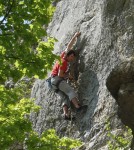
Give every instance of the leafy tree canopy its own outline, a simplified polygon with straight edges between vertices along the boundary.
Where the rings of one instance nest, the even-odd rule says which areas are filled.
[[[22,76],[27,75],[28,77],[37,76],[41,78],[44,78],[46,74],[48,69],[50,69],[55,58],[56,57],[52,52],[54,44],[54,39],[50,38],[45,43],[42,39],[42,37],[47,36],[47,34],[45,28],[51,20],[53,12],[54,12],[54,8],[51,6],[52,0],[9,0],[3,1],[5,0],[0,0],[0,65],[0,83],[2,83],[10,77],[13,77],[14,81],[16,81],[22,77]]]

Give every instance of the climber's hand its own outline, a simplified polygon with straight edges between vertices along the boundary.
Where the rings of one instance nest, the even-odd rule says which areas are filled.
[[[75,34],[75,38],[76,37],[80,36],[81,33],[80,32],[76,32]]]
[[[73,80],[73,76],[71,75],[70,74],[68,78],[70,79],[68,80]]]

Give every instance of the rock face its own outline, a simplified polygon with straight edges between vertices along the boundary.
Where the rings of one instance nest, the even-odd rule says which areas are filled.
[[[111,93],[111,95],[115,98],[117,102],[119,107],[118,108],[118,114],[120,117],[122,121],[125,125],[130,127],[132,130],[134,136],[134,101],[134,58],[132,58],[122,62],[115,67],[110,74],[107,80],[107,82],[106,84],[108,88]]]
[[[127,95],[122,95],[122,91],[133,88],[133,82],[126,83],[119,86],[121,79],[125,79],[125,68],[121,67],[122,71],[115,75],[116,79],[111,78],[107,85],[113,91],[109,91],[106,86],[106,82],[112,70],[125,59],[134,56],[134,34],[133,36],[134,28],[134,0],[128,0],[91,0],[60,0],[56,6],[56,10],[51,23],[48,28],[48,33],[59,41],[56,43],[54,52],[58,54],[64,50],[67,44],[76,31],[80,31],[81,35],[78,40],[75,47],[76,51],[79,49],[79,54],[75,63],[74,76],[76,80],[76,90],[78,94],[80,102],[88,105],[88,109],[85,115],[78,116],[75,122],[64,121],[61,116],[62,112],[61,103],[57,94],[51,93],[48,90],[44,80],[37,80],[33,86],[32,95],[36,100],[36,103],[43,107],[38,114],[32,114],[31,117],[35,130],[41,134],[44,130],[51,128],[55,128],[58,135],[71,137],[80,139],[86,144],[80,149],[87,150],[107,150],[108,148],[107,142],[108,140],[106,128],[107,120],[110,120],[112,131],[117,131],[123,128],[121,121],[118,117],[118,103],[122,101],[124,102],[120,105],[128,103],[126,101]],[[128,121],[121,110],[121,113],[124,118],[121,120],[127,125]],[[133,91],[131,94],[130,90],[130,95],[128,94],[132,101]],[[129,102],[128,107],[132,104]],[[114,77],[114,73],[110,76]],[[127,75],[130,74],[128,70]],[[132,62],[131,66],[133,66]],[[118,101],[116,101],[118,97]]]

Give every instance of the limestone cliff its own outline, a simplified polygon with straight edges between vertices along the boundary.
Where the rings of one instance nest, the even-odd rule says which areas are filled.
[[[49,92],[45,84],[45,80],[37,80],[34,85],[32,92],[32,97],[36,98],[36,103],[42,106],[42,108],[38,114],[33,114],[31,117],[35,130],[41,134],[44,130],[51,128],[55,128],[58,135],[71,137],[80,139],[84,142],[84,146],[80,149],[87,150],[108,150],[107,142],[108,140],[106,128],[106,123],[109,118],[112,127],[112,131],[117,133],[119,131],[123,129],[123,125],[118,115],[118,103],[116,100],[117,92],[113,93],[109,90],[116,88],[116,83],[120,77],[124,69],[123,67],[120,73],[117,70],[118,77],[113,81],[109,76],[112,70],[125,59],[134,56],[134,0],[65,0],[60,0],[56,6],[56,10],[51,23],[48,28],[48,34],[55,37],[58,41],[55,45],[55,50],[54,52],[58,54],[64,50],[67,44],[76,31],[80,31],[81,35],[76,44],[76,50],[79,49],[79,54],[75,63],[74,75],[77,82],[77,90],[81,103],[88,105],[88,110],[84,116],[79,116],[76,122],[72,122],[64,121],[61,116],[62,112],[58,95]],[[131,88],[134,85],[126,85]],[[125,89],[122,85],[120,90]],[[106,81],[108,85],[108,90],[106,86]],[[120,88],[120,84],[117,89],[118,91]],[[120,99],[123,97],[120,93]],[[129,71],[125,74],[125,75],[129,74]],[[114,86],[109,86],[113,84]],[[130,96],[132,101],[132,96]]]

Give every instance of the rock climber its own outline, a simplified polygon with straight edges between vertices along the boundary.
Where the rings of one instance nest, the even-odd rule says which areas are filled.
[[[76,32],[72,38],[71,39],[67,46],[67,47],[62,53],[60,57],[61,59],[61,63],[57,61],[53,67],[51,74],[51,79],[52,89],[54,89],[58,88],[58,92],[57,93],[62,97],[63,101],[62,103],[64,115],[64,119],[67,120],[71,120],[71,118],[69,110],[68,110],[70,106],[70,101],[73,104],[76,109],[76,113],[77,111],[78,113],[86,109],[87,109],[87,105],[85,105],[81,106],[77,97],[77,95],[74,90],[66,81],[67,77],[68,79],[72,79],[72,77],[68,72],[68,68],[69,62],[70,62],[74,61],[75,57],[75,52],[76,51],[72,50],[73,45],[78,37],[80,36],[80,32]]]

